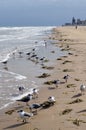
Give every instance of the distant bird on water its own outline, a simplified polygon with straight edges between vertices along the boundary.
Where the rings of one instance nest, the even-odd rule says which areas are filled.
[[[20,111],[16,111],[18,112],[21,119],[23,119],[23,122],[26,122],[26,118],[27,119],[33,116],[33,113],[28,113],[22,110],[18,110]]]
[[[23,86],[19,86],[18,88],[20,93],[23,94],[23,92],[25,88]]]
[[[20,99],[16,100],[17,101],[26,102],[26,105],[28,105],[28,102],[32,99],[32,95],[30,94],[28,94],[28,95]]]
[[[5,60],[1,62],[4,64],[7,64],[8,60]]]
[[[42,61],[43,61],[45,57],[39,59]]]
[[[28,52],[27,51],[26,55],[30,55],[32,53]]]

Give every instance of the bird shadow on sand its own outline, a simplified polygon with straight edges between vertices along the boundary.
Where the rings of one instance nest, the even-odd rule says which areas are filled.
[[[82,110],[76,113],[82,113],[86,112],[86,109],[85,109],[83,110]]]
[[[79,93],[75,95],[71,98],[76,98],[82,96],[82,95],[83,94]]]
[[[10,129],[19,127],[28,123],[29,122],[21,122],[23,123],[18,123],[7,127],[3,129],[5,130],[9,130]]]

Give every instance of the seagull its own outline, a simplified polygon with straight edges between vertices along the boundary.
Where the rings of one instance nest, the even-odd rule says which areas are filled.
[[[32,53],[28,52],[27,51],[26,55],[30,55]]]
[[[60,85],[60,80],[55,80],[53,82],[56,86],[57,89],[58,85],[59,83]]]
[[[19,114],[20,118],[24,119],[23,120],[23,122],[26,122],[26,119],[32,117],[33,115],[33,113],[28,113],[22,110],[17,111]]]
[[[34,103],[30,105],[29,108],[32,113],[32,109],[35,109],[36,110],[35,113],[37,114],[37,109],[41,107],[42,107],[42,105],[38,103]]]
[[[51,96],[48,98],[48,102],[53,103],[57,102],[56,101],[54,96]]]
[[[32,94],[34,98],[38,98],[38,89],[34,88],[33,91],[33,92]]]
[[[20,55],[24,53],[20,51],[18,52]]]
[[[32,99],[32,95],[30,94],[28,94],[28,95],[20,99],[16,100],[17,101],[26,102],[26,105],[28,105],[28,102]]]
[[[83,95],[86,90],[86,86],[82,84],[80,87],[81,94]]]
[[[35,51],[35,48],[33,48],[32,51]]]
[[[62,78],[65,79],[66,84],[67,82],[67,81],[70,76],[68,74]]]
[[[5,60],[1,62],[4,64],[7,64],[8,60]]]
[[[37,56],[38,55],[34,54],[30,57],[33,58]]]
[[[42,61],[43,61],[45,57],[39,59]]]
[[[23,95],[23,90],[26,89],[22,86],[19,86],[18,88],[20,93],[21,92]]]

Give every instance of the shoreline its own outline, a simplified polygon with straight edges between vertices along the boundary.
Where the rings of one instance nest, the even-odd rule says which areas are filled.
[[[52,38],[57,39],[60,41],[56,44],[61,48],[62,51],[68,51],[68,56],[62,56],[61,58],[57,59],[54,65],[54,68],[50,77],[47,77],[46,81],[50,81],[58,79],[62,82],[64,82],[64,81],[63,77],[68,74],[70,75],[70,78],[69,78],[67,83],[63,83],[58,85],[58,88],[53,89],[49,89],[49,87],[54,87],[53,83],[50,85],[46,85],[42,84],[41,86],[42,86],[39,92],[39,98],[35,100],[37,103],[41,103],[45,101],[46,101],[49,96],[55,96],[56,102],[54,106],[38,111],[38,114],[34,116],[31,118],[29,123],[23,124],[18,117],[18,115],[16,112],[16,110],[22,108],[27,111],[30,111],[24,103],[16,103],[8,108],[4,111],[3,110],[3,115],[0,114],[1,118],[0,121],[0,129],[8,129],[13,130],[11,129],[18,130],[35,130],[35,128],[38,128],[38,130],[70,130],[77,130],[75,129],[81,130],[81,129],[85,130],[86,112],[85,103],[86,95],[79,96],[80,92],[80,85],[84,83],[85,84],[86,84],[85,73],[86,69],[85,65],[86,61],[85,55],[86,51],[85,42],[86,40],[85,35],[86,31],[86,27],[78,27],[77,30],[73,27],[56,27],[55,30],[54,34],[52,34]],[[15,106],[15,111],[10,115],[4,113],[5,112],[11,109],[14,109]],[[71,103],[77,99],[81,99],[83,101],[81,102],[75,103]],[[33,103],[34,102],[33,100],[29,103]],[[66,110],[70,110],[69,112]]]

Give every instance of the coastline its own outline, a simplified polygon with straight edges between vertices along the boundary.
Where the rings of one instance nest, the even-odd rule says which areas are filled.
[[[35,128],[38,128],[38,130],[70,130],[74,130],[76,129],[81,130],[81,129],[85,130],[86,112],[85,103],[86,95],[84,95],[77,97],[80,92],[80,85],[86,83],[85,74],[86,68],[85,64],[86,60],[85,52],[86,54],[86,48],[85,43],[86,45],[86,39],[85,35],[86,31],[86,27],[79,27],[76,29],[73,27],[58,27],[54,29],[54,34],[52,34],[52,38],[54,39],[58,39],[60,41],[56,44],[61,48],[62,51],[68,51],[68,56],[64,57],[64,56],[57,60],[56,61],[54,65],[54,68],[50,77],[47,77],[46,81],[50,81],[53,80],[58,79],[62,82],[64,82],[63,76],[69,74],[70,76],[70,78],[69,78],[67,83],[59,84],[57,89],[49,89],[50,86],[55,86],[53,85],[49,85],[41,84],[41,88],[39,92],[39,98],[35,101],[41,103],[45,101],[46,101],[49,96],[55,96],[56,101],[55,105],[47,109],[40,110],[37,115],[36,115],[31,118],[29,123],[23,124],[18,117],[18,115],[16,111],[20,108],[22,108],[27,111],[29,111],[29,110],[25,105],[25,104],[19,102],[14,104],[5,110],[0,114],[0,129],[6,129],[13,130],[11,129],[18,130],[35,130]],[[71,102],[77,99],[78,98],[82,100],[82,102],[73,104],[68,104]],[[5,114],[5,112],[15,108],[15,110],[11,115]],[[71,110],[69,113],[61,114],[65,110]],[[34,102],[32,99],[31,103]]]

